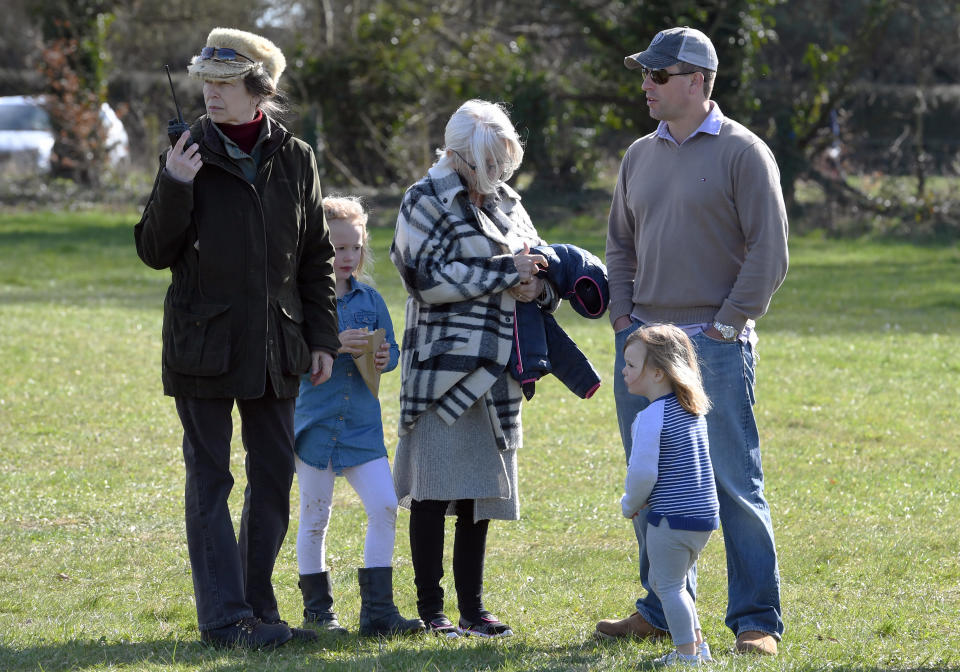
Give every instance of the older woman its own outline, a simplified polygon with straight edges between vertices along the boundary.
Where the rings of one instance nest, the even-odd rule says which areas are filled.
[[[294,409],[300,374],[311,370],[315,385],[328,379],[339,344],[331,245],[323,214],[319,181],[312,149],[285,130],[271,115],[277,110],[277,82],[286,64],[282,52],[268,40],[244,31],[216,28],[187,71],[202,80],[206,113],[163,155],[153,191],[135,233],[138,254],[149,267],[171,269],[172,278],[164,304],[162,375],[164,393],[174,397],[184,434],[186,531],[202,641],[215,645],[271,649],[306,631],[292,631],[280,618],[270,576],[288,526],[290,490],[294,471]],[[229,466],[234,404],[241,418],[247,480],[238,543],[227,502],[234,481]]]
[[[409,294],[401,356],[402,370],[400,436],[395,459],[395,483],[401,504],[410,508],[410,538],[419,614],[430,632],[451,638],[463,634],[497,638],[514,634],[484,607],[482,599],[483,573],[489,519],[518,519],[516,453],[522,442],[520,415],[521,387],[505,370],[512,348],[514,302],[536,300],[548,309],[556,308],[555,292],[534,274],[547,260],[528,249],[542,243],[516,192],[504,183],[522,163],[523,149],[510,120],[499,105],[473,99],[461,105],[446,125],[445,147],[425,177],[408,189],[401,204],[391,255]],[[457,515],[452,565],[460,615],[457,627],[444,615],[442,578],[445,515]]]

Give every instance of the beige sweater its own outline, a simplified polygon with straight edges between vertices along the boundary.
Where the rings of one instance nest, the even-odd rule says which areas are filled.
[[[709,323],[717,320],[741,330],[747,321],[763,316],[788,267],[787,237],[788,225],[776,161],[765,143],[739,123],[725,117],[719,136],[700,133],[679,146],[652,133],[637,140],[629,147],[623,159],[609,217],[606,256],[609,277],[611,322],[631,312],[645,322],[669,322],[679,324]]]

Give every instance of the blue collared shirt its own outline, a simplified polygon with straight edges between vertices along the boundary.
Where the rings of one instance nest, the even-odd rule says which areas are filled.
[[[704,133],[712,135],[719,135],[724,119],[724,117],[718,105],[715,101],[711,101],[711,107],[706,117],[697,129],[687,138],[683,142],[685,143],[700,133]],[[665,139],[676,144],[684,144],[676,141],[670,133],[667,121],[660,121],[658,125],[656,133],[659,138]]]
[[[301,461],[324,470],[330,463],[338,475],[345,468],[361,464],[386,456],[380,404],[365,383],[349,353],[340,353],[334,361],[331,378],[323,384],[312,386],[308,374],[302,377],[294,418],[295,450]],[[366,327],[371,331],[381,327],[385,329],[386,339],[390,346],[390,359],[383,372],[395,369],[399,359],[399,349],[395,340],[392,323],[384,300],[376,290],[361,282],[351,279],[351,288],[337,303],[340,330]]]

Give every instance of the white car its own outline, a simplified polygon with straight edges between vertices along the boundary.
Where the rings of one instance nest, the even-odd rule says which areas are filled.
[[[0,164],[10,164],[14,170],[47,173],[50,169],[54,138],[49,114],[43,105],[43,97],[15,96],[0,97]],[[116,166],[129,157],[128,136],[122,123],[108,103],[102,103],[99,115],[106,131],[109,164]]]

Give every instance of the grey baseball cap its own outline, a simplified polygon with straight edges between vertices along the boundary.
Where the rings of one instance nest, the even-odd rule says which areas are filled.
[[[629,56],[624,59],[625,66],[630,69],[645,68],[655,70],[666,68],[681,61],[713,71],[718,69],[718,60],[716,51],[710,39],[701,31],[687,27],[678,27],[661,31],[655,36],[646,50]]]

